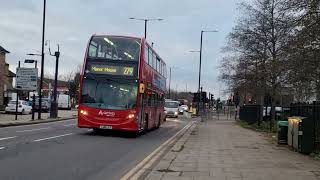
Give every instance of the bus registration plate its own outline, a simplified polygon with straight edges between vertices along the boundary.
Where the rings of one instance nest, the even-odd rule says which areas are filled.
[[[112,129],[112,126],[106,126],[102,125],[101,124],[100,129]]]

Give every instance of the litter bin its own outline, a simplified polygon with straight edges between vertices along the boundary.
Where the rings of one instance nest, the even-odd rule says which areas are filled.
[[[277,126],[278,124],[278,144],[287,144],[288,142],[288,121],[278,121]]]

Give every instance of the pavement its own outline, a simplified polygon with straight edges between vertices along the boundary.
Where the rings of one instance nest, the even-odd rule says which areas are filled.
[[[264,134],[240,127],[232,118],[220,115],[219,120],[216,115],[204,121],[198,121],[197,125],[184,134],[177,142],[153,167],[148,174],[140,179],[155,180],[249,180],[282,180],[286,179],[295,180],[320,180],[320,162],[309,157],[289,150],[287,146],[279,146],[272,141]]]
[[[74,180],[88,180],[119,179],[127,172],[133,168],[165,142],[190,123],[191,119],[178,118],[180,119],[168,119],[159,129],[151,131],[135,138],[123,132],[109,132],[98,134],[89,129],[81,129],[76,127],[76,119],[47,123],[8,127],[4,127],[0,129],[0,180],[55,180],[59,179]]]
[[[58,113],[58,118],[52,119],[49,118],[50,114],[51,113],[44,113],[44,112],[41,114],[42,118],[43,119],[39,120],[37,119],[38,115],[38,113],[35,113],[35,120],[32,120],[32,118],[31,114],[27,115],[23,115],[19,114],[17,120],[15,120],[15,114],[5,114],[4,112],[0,112],[0,127],[14,126],[23,125],[34,124],[51,122],[56,121],[71,119],[76,117],[77,115],[77,110],[59,110]]]

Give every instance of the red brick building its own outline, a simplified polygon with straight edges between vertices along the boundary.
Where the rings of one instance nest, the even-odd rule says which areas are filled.
[[[43,89],[42,87],[43,96],[47,97],[48,96],[50,91],[53,92],[54,84],[54,80],[52,79],[44,78],[43,81]],[[69,92],[68,83],[69,82],[65,81],[58,80],[58,85],[57,90],[59,94],[68,94]],[[40,79],[38,82],[38,87],[40,87]]]
[[[0,47],[0,109],[3,109],[4,107],[11,98],[12,93],[14,90],[12,85],[13,79],[15,76],[15,74],[9,70],[9,64],[6,63],[6,54],[11,53],[5,49],[1,46]]]

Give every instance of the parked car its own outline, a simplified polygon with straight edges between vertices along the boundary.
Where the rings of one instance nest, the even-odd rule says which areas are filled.
[[[32,111],[32,106],[29,105],[27,101],[19,100],[18,103],[18,107],[17,112],[23,114],[30,114]],[[5,112],[7,113],[11,113],[16,112],[16,101],[14,100],[10,100],[8,104],[6,108],[5,107]]]
[[[42,106],[41,108],[43,112],[49,112],[50,108],[50,99],[48,98],[42,98]],[[40,98],[36,99],[35,104],[35,111],[39,111],[39,99]]]
[[[179,107],[179,103],[180,105],[179,101],[175,101],[169,100],[171,101],[166,100],[165,103],[164,110],[167,118],[168,117],[178,117],[179,109],[178,111]]]
[[[69,109],[70,111],[71,107],[71,102],[70,95],[64,94],[59,94],[58,97],[58,108],[61,109]]]
[[[186,111],[188,111],[188,106],[186,105],[183,105],[179,106],[179,113],[182,114]]]
[[[282,107],[275,107],[275,111],[276,115],[280,116],[280,115],[282,111]],[[272,116],[271,115],[271,107],[268,106],[267,109],[267,116]],[[265,117],[266,115],[266,107],[263,107],[263,117]]]

